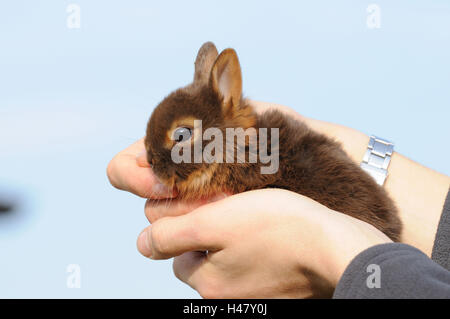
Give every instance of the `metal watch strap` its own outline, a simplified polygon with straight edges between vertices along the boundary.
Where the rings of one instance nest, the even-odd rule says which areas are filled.
[[[387,169],[393,152],[394,144],[388,141],[381,138],[375,136],[371,136],[370,138],[368,147],[361,164],[361,168],[371,175],[379,185],[383,185],[386,178],[388,174]]]

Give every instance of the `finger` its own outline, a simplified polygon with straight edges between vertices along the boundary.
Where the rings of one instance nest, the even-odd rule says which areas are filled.
[[[209,260],[209,254],[201,252],[188,252],[174,258],[173,265],[173,270],[176,277],[197,291],[203,298],[208,299],[229,298],[226,293],[226,287],[230,285],[229,280],[224,280],[223,271]]]
[[[201,267],[206,260],[206,255],[204,252],[200,252],[187,252],[181,255],[174,258],[173,265],[173,270],[176,277],[183,282],[187,284],[192,288],[196,290],[201,286],[201,282],[203,282],[203,278],[202,274]]]
[[[138,166],[143,167],[151,167],[150,164],[147,159],[147,155],[145,150],[144,150],[136,156],[136,161]]]
[[[190,212],[203,205],[217,201],[222,199],[228,196],[227,194],[223,193],[207,199],[203,199],[195,201],[185,201],[178,199],[166,199],[161,200],[147,199],[145,206],[145,214],[150,223],[153,223],[159,219],[163,217],[174,216],[178,216],[186,214]]]
[[[126,149],[117,154],[110,162],[107,169],[107,174],[111,184],[115,187],[122,190],[128,191],[145,198],[166,198],[176,196],[176,190],[168,188],[160,182],[158,180],[149,167],[143,167],[138,165],[136,157],[145,149],[144,147],[143,138]]]
[[[177,256],[189,251],[216,251],[222,249],[224,244],[223,236],[220,235],[224,230],[223,224],[218,226],[221,221],[217,220],[216,214],[209,214],[209,210],[201,207],[193,212],[185,215],[173,217],[165,217],[160,219],[150,226],[145,229],[139,236],[137,244],[138,250],[145,256],[154,259],[166,259]],[[204,205],[203,207],[215,204]],[[213,215],[216,218],[209,218]]]
[[[163,200],[159,200],[147,199],[145,206],[145,214],[148,220],[152,224],[162,217],[177,216],[183,215],[188,213],[194,210],[205,203],[204,201],[191,201],[187,202],[176,199]]]

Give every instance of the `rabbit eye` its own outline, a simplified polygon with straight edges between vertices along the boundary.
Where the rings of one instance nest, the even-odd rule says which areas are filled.
[[[180,127],[176,129],[175,128],[174,134],[174,138],[173,138],[177,143],[186,141],[190,139],[192,134],[192,132],[190,128],[186,127]]]

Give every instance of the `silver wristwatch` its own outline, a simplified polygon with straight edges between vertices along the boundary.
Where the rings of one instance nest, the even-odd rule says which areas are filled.
[[[368,147],[361,164],[361,168],[371,175],[379,185],[383,185],[386,178],[388,174],[387,169],[393,152],[394,144],[388,141],[381,138],[375,136],[371,136],[370,138]]]

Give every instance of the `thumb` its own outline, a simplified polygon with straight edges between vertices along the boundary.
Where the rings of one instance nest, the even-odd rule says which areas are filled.
[[[211,203],[203,206],[199,209],[185,215],[170,217],[165,217],[160,219],[142,231],[138,238],[137,245],[139,252],[147,257],[154,259],[168,259],[190,251],[214,251],[221,250],[224,244],[218,226],[221,222],[215,219],[216,214],[212,214],[208,207],[217,203]]]

